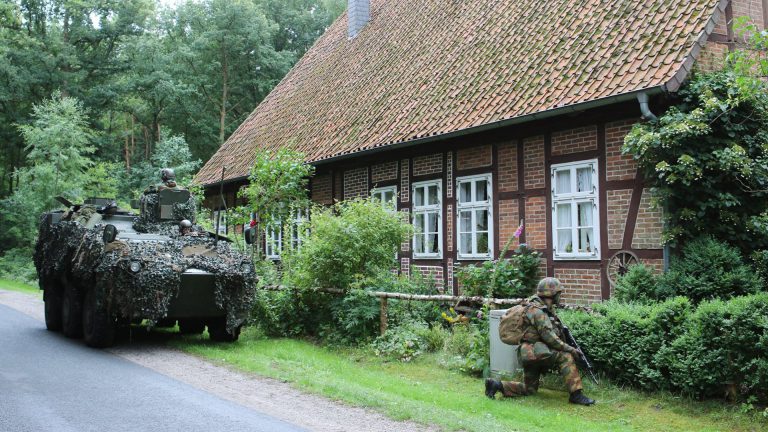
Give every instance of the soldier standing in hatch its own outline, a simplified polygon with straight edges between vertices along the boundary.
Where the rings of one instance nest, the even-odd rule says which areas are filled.
[[[564,379],[570,393],[569,402],[582,405],[591,405],[595,402],[582,393],[582,381],[575,360],[582,352],[562,341],[562,325],[553,308],[558,304],[562,289],[558,280],[554,278],[548,277],[539,282],[536,295],[529,299],[530,304],[525,313],[525,320],[528,326],[523,335],[519,347],[519,356],[524,372],[524,383],[509,381],[505,382],[488,378],[485,383],[485,393],[490,398],[494,398],[497,392],[501,392],[506,397],[531,395],[537,392],[541,374],[555,367]]]

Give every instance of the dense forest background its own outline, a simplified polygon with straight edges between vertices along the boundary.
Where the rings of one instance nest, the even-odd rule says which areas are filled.
[[[20,263],[8,261],[20,257],[29,258],[40,212],[55,205],[52,198],[59,194],[74,200],[88,195],[115,196],[126,202],[149,184],[156,182],[160,167],[173,166],[184,182],[209,158],[345,8],[345,0],[189,0],[172,3],[153,0],[0,0],[0,228],[0,274]]]

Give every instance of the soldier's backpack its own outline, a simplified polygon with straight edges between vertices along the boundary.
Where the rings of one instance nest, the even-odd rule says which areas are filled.
[[[521,341],[521,339],[527,328],[527,323],[525,317],[529,305],[528,301],[514,306],[509,309],[500,320],[499,329],[499,336],[503,343],[510,345],[518,345]]]

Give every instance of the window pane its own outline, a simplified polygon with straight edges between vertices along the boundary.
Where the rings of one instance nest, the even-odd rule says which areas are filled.
[[[556,194],[564,194],[571,193],[571,173],[570,169],[565,169],[563,170],[556,171]]]
[[[571,215],[571,204],[570,203],[566,204],[557,204],[556,225],[557,228],[566,228],[570,227],[572,222]]]
[[[488,182],[485,180],[479,180],[475,182],[476,188],[476,192],[475,201],[488,201]]]
[[[386,191],[388,192],[384,192],[384,201],[388,203],[392,202],[394,198],[394,192],[392,191]]]
[[[592,193],[592,167],[586,167],[577,169],[577,182],[578,192],[583,192]]]
[[[593,228],[584,228],[578,230],[579,234],[579,241],[578,252],[583,253],[589,253],[593,252],[594,245],[593,244]]]
[[[424,221],[425,215],[421,213],[414,215],[414,228],[415,232],[420,234],[423,233],[424,229]]]
[[[471,239],[472,237],[470,233],[465,233],[467,234],[460,234],[460,252],[463,253],[467,254],[468,253],[472,253]]]
[[[427,245],[426,250],[427,253],[438,253],[438,238],[437,234],[431,234],[426,236]]]
[[[594,205],[590,202],[583,202],[577,204],[578,208],[578,226],[583,227],[592,227],[593,225]]]
[[[438,214],[434,212],[432,212],[427,214],[428,220],[428,224],[426,230],[429,233],[437,233],[438,231]]]
[[[476,231],[488,231],[488,222],[489,212],[486,210],[476,210]]]
[[[462,182],[459,186],[459,201],[462,203],[471,202],[472,198],[471,197],[471,190],[472,182]]]
[[[459,230],[461,232],[471,232],[471,211],[460,211]]]
[[[485,233],[477,233],[477,254],[487,254],[490,252],[488,243],[489,237],[487,232]]]
[[[427,204],[430,205],[437,205],[438,203],[438,189],[437,185],[433,185],[428,187],[428,197]]]
[[[557,229],[557,251],[560,253],[573,253],[572,231],[571,229]]]
[[[423,206],[424,204],[424,188],[420,187],[416,187],[414,191],[414,206],[419,207]]]
[[[415,241],[414,250],[415,253],[424,253],[424,245],[423,240],[424,242],[424,236],[421,234],[416,234],[415,238],[414,236]]]

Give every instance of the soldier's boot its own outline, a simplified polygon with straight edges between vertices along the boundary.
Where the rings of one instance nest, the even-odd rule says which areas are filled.
[[[490,398],[494,399],[497,392],[503,392],[503,387],[502,383],[498,380],[488,378],[485,382],[485,395]]]
[[[595,401],[583,394],[582,390],[577,390],[577,391],[570,393],[569,402],[575,404],[583,405],[587,406],[591,405],[595,403]]]

